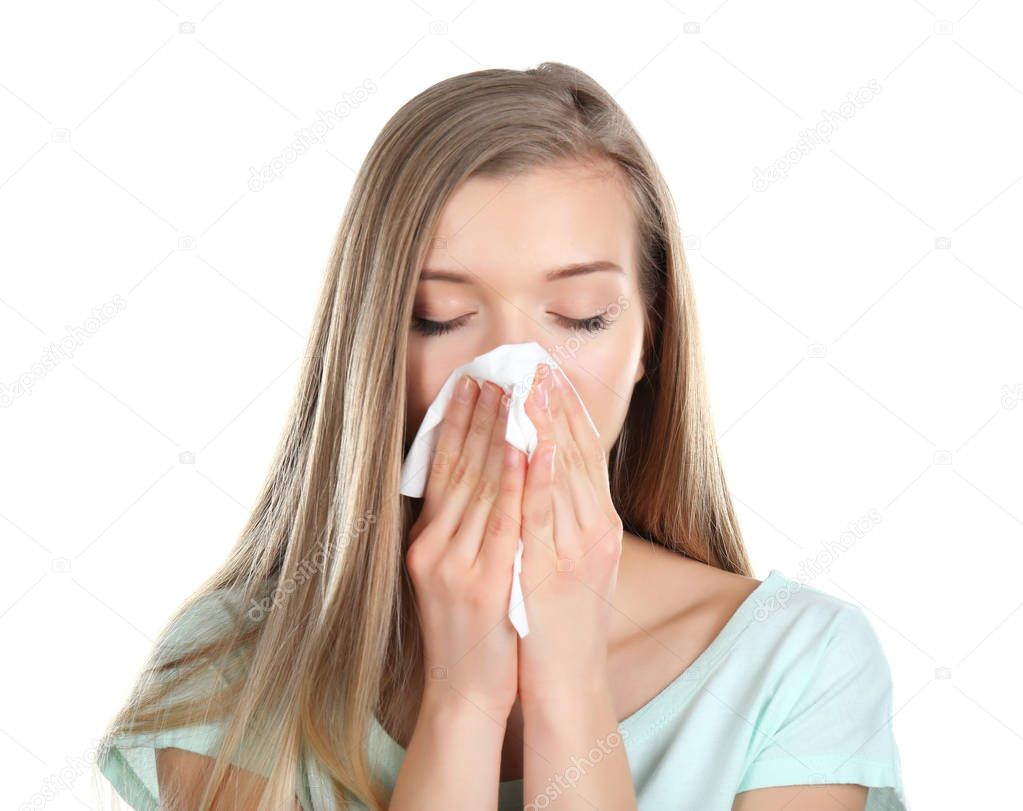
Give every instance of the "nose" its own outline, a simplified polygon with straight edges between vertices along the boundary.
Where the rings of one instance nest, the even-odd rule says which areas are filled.
[[[509,305],[503,312],[493,318],[490,327],[485,333],[483,344],[476,354],[483,354],[502,345],[535,342],[552,354],[550,346],[551,338],[549,331],[531,317]]]
[[[539,306],[532,295],[515,291],[493,292],[477,317],[478,329],[471,332],[471,338],[458,354],[467,358],[477,357],[488,353],[501,346],[534,343],[538,345],[561,367],[563,357],[572,355],[572,347],[566,341],[566,330],[560,329],[544,306]],[[536,369],[534,365],[525,376],[523,382],[528,383]]]
[[[546,352],[557,358],[553,351],[550,333],[526,314],[510,308],[514,310],[510,315],[506,310],[492,319],[490,328],[485,331],[479,343],[473,350],[473,357],[485,354],[501,346],[535,343],[542,347]],[[536,370],[535,366],[523,371],[524,377],[505,387],[513,395],[527,390]]]

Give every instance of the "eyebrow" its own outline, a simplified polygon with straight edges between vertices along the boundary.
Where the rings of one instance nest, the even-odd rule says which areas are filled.
[[[569,277],[598,272],[611,272],[624,274],[624,270],[616,263],[604,260],[599,261],[575,263],[545,271],[543,275],[546,281],[554,281]],[[463,284],[472,284],[471,275],[458,271],[443,269],[423,269],[420,274],[419,281],[435,280]]]

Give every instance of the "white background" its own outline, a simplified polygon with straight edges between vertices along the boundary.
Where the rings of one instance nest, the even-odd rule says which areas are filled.
[[[356,170],[383,124],[401,104],[439,79],[484,67],[526,68],[551,59],[584,68],[618,98],[666,174],[680,213],[695,282],[717,434],[757,577],[824,564],[806,583],[864,608],[885,647],[895,680],[895,726],[910,803],[917,809],[1008,808],[1023,755],[1023,699],[1020,694],[1023,365],[1023,278],[1019,240],[1023,197],[1023,67],[1018,40],[1023,11],[1010,2],[759,3],[650,0],[618,5],[430,1],[354,4],[152,1],[128,3],[6,3],[0,33],[0,382],[0,540],[0,640],[6,659],[0,728],[0,807],[17,809],[65,775],[48,808],[98,808],[84,765],[172,609],[225,557],[252,506],[286,416],[329,249]],[[372,85],[325,137],[257,191],[248,186],[251,171],[270,164],[327,110]],[[868,98],[776,181],[757,191],[752,182],[862,89]],[[45,351],[72,333],[71,352],[48,370],[38,366]],[[854,544],[823,558],[859,522]],[[8,387],[21,378],[32,392],[12,398]]]

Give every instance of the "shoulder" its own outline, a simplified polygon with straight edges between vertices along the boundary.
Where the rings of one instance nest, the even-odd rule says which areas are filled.
[[[864,610],[857,604],[785,575],[775,568],[767,579],[767,587],[755,594],[752,609],[752,620],[768,632],[785,637],[795,645],[809,646],[821,652],[825,650],[868,653],[875,657],[881,653],[881,646],[872,621]]]
[[[182,793],[175,804],[159,806],[170,808],[197,808],[197,798],[188,793],[204,786],[215,758],[221,750],[232,717],[223,697],[225,687],[245,677],[249,663],[248,654],[233,643],[234,632],[260,619],[244,601],[241,590],[213,590],[192,596],[171,614],[148,661],[142,684],[150,690],[151,701],[174,710],[175,725],[140,730],[123,725],[105,735],[98,759],[102,773],[133,807],[154,807],[175,791]],[[246,730],[238,747],[232,752],[225,784],[227,794],[241,799],[238,805],[229,804],[219,793],[215,808],[256,807],[250,798],[258,799],[275,759],[262,737]],[[196,719],[198,710],[204,722],[185,719]]]
[[[164,634],[165,641],[170,644],[185,644],[197,638],[217,635],[229,629],[242,618],[245,610],[239,591],[221,589],[196,595],[190,598],[173,613]]]
[[[707,648],[761,583],[758,579],[725,571],[689,558],[657,544],[628,536],[615,597],[616,608],[609,639],[613,648],[632,649],[638,659],[646,662],[655,646],[670,652],[671,661],[665,664],[666,672],[677,672],[679,659],[691,661]]]
[[[204,791],[213,771],[215,761],[212,757],[177,748],[161,748],[156,751],[157,779],[161,804],[169,808],[189,809],[198,807]],[[267,777],[229,764],[224,779],[219,783],[211,806],[218,811],[242,811],[256,807],[264,794],[268,782]],[[300,806],[296,798],[288,811],[300,811]]]
[[[892,725],[893,686],[889,664],[872,622],[862,607],[772,570],[768,585],[759,595],[747,629],[743,662],[744,669],[758,686],[756,715],[747,770],[738,791],[768,786],[814,783],[857,783],[868,787],[878,806],[903,809],[900,759]]]
[[[712,637],[737,612],[748,613],[752,632],[748,636],[767,640],[785,638],[793,645],[812,643],[819,647],[835,645],[874,647],[878,643],[871,621],[858,605],[788,576],[774,568],[763,580],[730,572],[687,558],[660,545],[628,535],[628,560],[624,560],[618,584],[623,610],[645,628],[679,627],[689,635]]]
[[[192,596],[171,614],[156,642],[146,669],[149,677],[168,684],[173,692],[166,697],[174,700],[194,696],[196,692],[214,691],[224,686],[222,679],[244,664],[244,658],[238,646],[225,644],[237,632],[243,630],[246,620],[246,611],[237,593],[225,590],[218,590]],[[206,665],[199,668],[200,659]]]
[[[778,570],[772,570],[766,587],[754,595],[746,641],[751,669],[762,688],[761,694],[775,722],[805,726],[848,723],[852,716],[876,730],[886,725],[891,715],[893,684],[889,663],[872,621],[859,605],[787,577]]]
[[[787,576],[780,569],[772,569],[763,580],[727,572],[661,548],[647,552],[643,590],[649,603],[659,603],[648,626],[660,628],[662,639],[694,655],[708,646],[735,617],[744,667],[764,688],[765,692],[800,693],[812,682],[837,690],[856,678],[868,679],[878,702],[889,701],[892,679],[887,659],[871,618],[859,605]]]
[[[228,589],[222,588],[196,594],[190,597],[172,613],[159,636],[153,652],[156,666],[189,658],[202,651],[203,658],[213,656],[233,666],[242,661],[242,648],[251,641],[253,628],[263,621],[269,609],[268,600],[259,601],[247,597],[241,588]]]

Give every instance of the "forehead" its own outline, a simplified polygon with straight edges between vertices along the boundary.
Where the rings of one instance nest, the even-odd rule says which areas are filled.
[[[501,177],[471,177],[452,193],[443,210],[425,265],[467,269],[475,273],[548,269],[576,262],[604,260],[617,263],[629,274],[634,274],[638,233],[633,208],[626,190],[624,174],[610,162],[593,165],[572,162],[538,168],[523,174]]]

